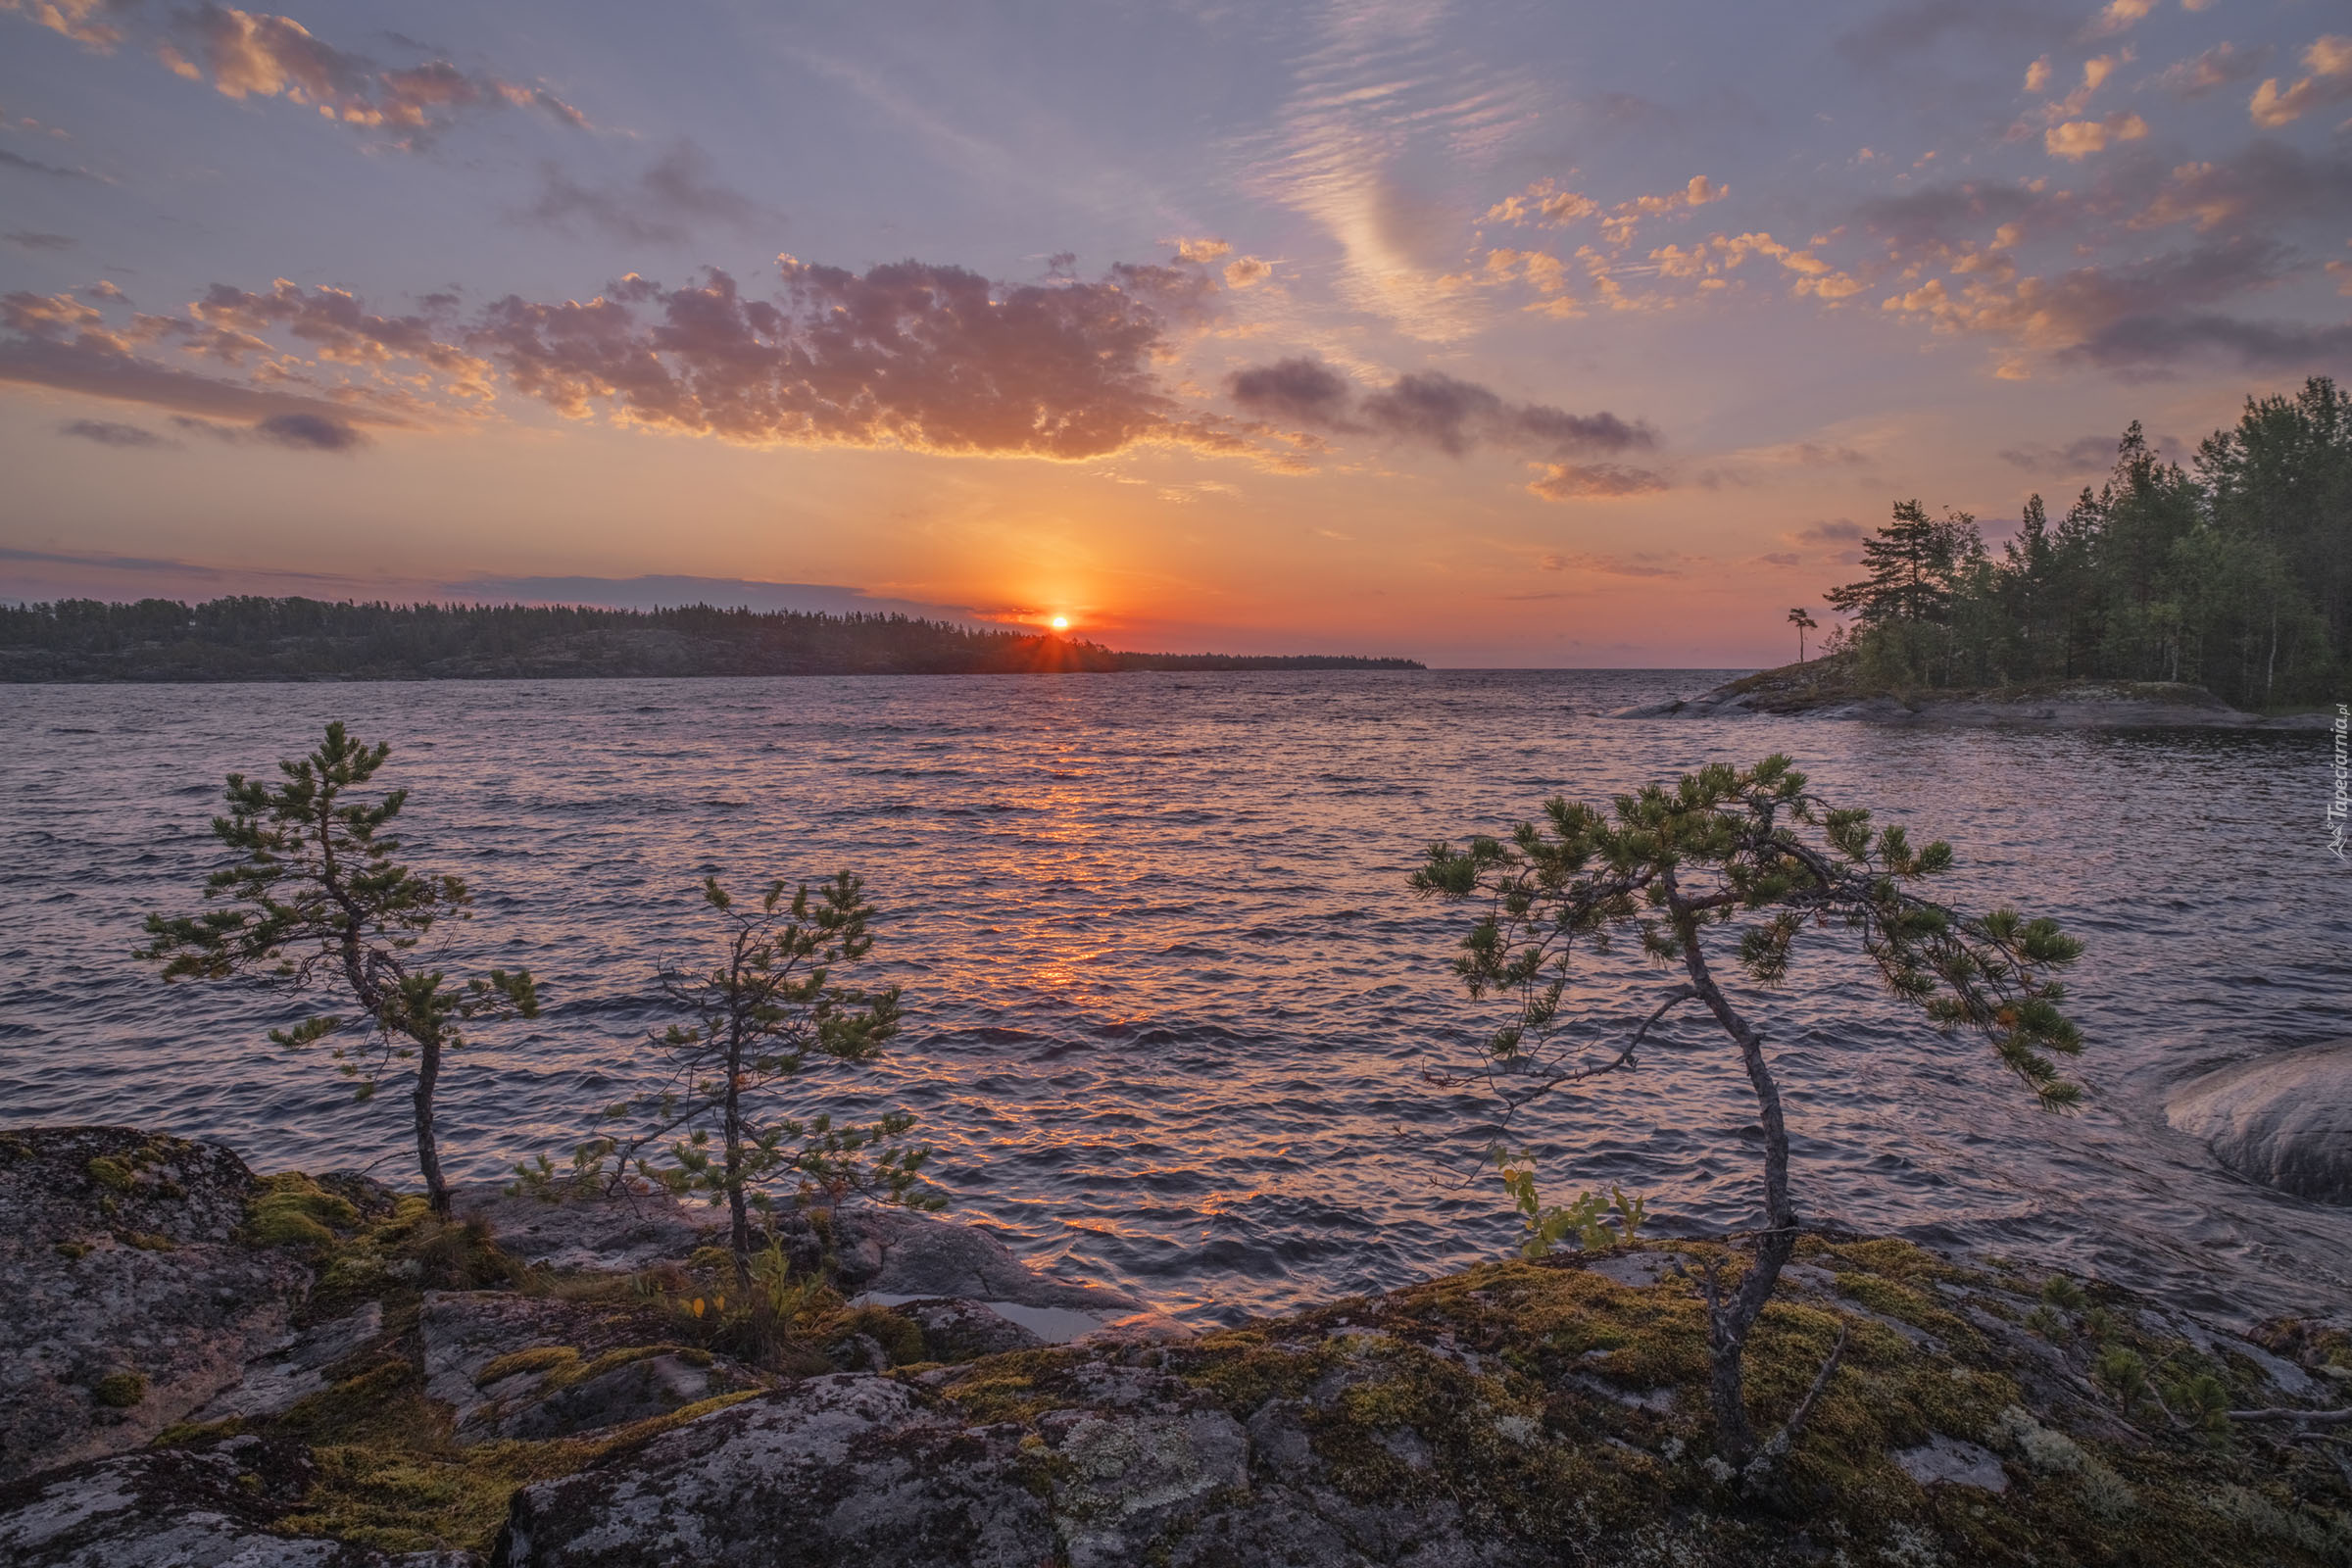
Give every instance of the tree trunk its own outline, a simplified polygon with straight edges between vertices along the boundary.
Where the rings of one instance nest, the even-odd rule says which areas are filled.
[[[439,1037],[420,1040],[416,1084],[412,1095],[418,1158],[432,1211],[446,1219],[452,1210],[449,1190],[438,1159],[434,1121],[434,1094],[441,1063]]]
[[[1765,1056],[1761,1038],[1730,1005],[1700,953],[1697,924],[1668,876],[1666,886],[1687,968],[1697,996],[1738,1046],[1758,1103],[1764,1139],[1765,1227],[1757,1234],[1755,1263],[1732,1298],[1724,1302],[1709,1283],[1710,1390],[1722,1457],[1736,1468],[1744,1467],[1756,1448],[1756,1439],[1744,1406],[1742,1360],[1745,1343],[1795,1246],[1797,1216],[1788,1195],[1788,1146],[1779,1093]]]
[[[726,1186],[730,1211],[730,1245],[739,1288],[748,1291],[751,1284],[751,1230],[743,1176],[742,1132],[739,1092],[742,1075],[742,1043],[739,1037],[732,1040],[726,1055],[727,1081],[723,1104],[723,1134]]]

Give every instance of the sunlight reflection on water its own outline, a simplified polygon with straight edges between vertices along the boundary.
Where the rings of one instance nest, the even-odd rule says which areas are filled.
[[[164,990],[128,956],[143,910],[192,905],[221,775],[307,749],[329,716],[393,741],[416,861],[467,874],[481,901],[463,957],[530,964],[552,1004],[533,1028],[490,1030],[445,1080],[445,1158],[477,1180],[541,1148],[561,1152],[639,1073],[653,964],[695,952],[699,881],[860,870],[887,914],[875,955],[906,991],[911,1024],[882,1070],[835,1094],[843,1109],[917,1108],[959,1214],[1001,1225],[1016,1248],[1207,1318],[1400,1281],[1506,1249],[1514,1228],[1497,1187],[1442,1179],[1480,1149],[1483,1104],[1420,1081],[1487,1028],[1446,970],[1462,915],[1411,902],[1402,881],[1427,840],[1508,826],[1556,790],[1594,798],[1704,762],[1790,751],[1825,792],[1956,842],[1962,902],[2015,898],[2063,918],[2091,944],[2075,983],[2094,1104],[2068,1120],[2038,1115],[1981,1051],[1892,1012],[1855,963],[1815,956],[1788,992],[1760,1001],[1790,1101],[1800,1200],[1810,1216],[2091,1267],[2226,1315],[2340,1299],[2352,1287],[2352,1216],[2238,1183],[2162,1123],[2167,1088],[2225,1059],[2347,1032],[2346,901],[2316,836],[2326,753],[2311,737],[1926,732],[1786,720],[1608,721],[1608,709],[1710,683],[1693,672],[1356,673],[8,689],[0,762],[0,838],[18,871],[0,952],[0,1121],[111,1119],[228,1140],[260,1165],[401,1164],[397,1101],[353,1111],[323,1066],[270,1053],[262,1032],[301,1009],[229,988]],[[1525,1125],[1551,1189],[1618,1182],[1648,1195],[1663,1229],[1722,1228],[1752,1216],[1752,1110],[1731,1055],[1690,1027],[1637,1076],[1553,1104]],[[1638,973],[1600,999],[1599,1021],[1625,1017],[1653,980]]]

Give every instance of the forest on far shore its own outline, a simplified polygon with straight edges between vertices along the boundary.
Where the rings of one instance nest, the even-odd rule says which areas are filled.
[[[1120,652],[1079,639],[1003,628],[980,628],[899,615],[725,610],[703,606],[638,612],[570,606],[353,603],[291,598],[226,597],[196,605],[153,599],[121,605],[81,599],[0,609],[0,680],[17,682],[304,680],[1015,673],[1066,671],[1424,668],[1410,660],[1331,656],[1179,655]]]
[[[1867,576],[1824,596],[1852,621],[1834,632],[1824,651],[1849,657],[1867,686],[1997,687],[2075,678],[2195,682],[2240,708],[2286,708],[2341,699],[2352,662],[2352,395],[2317,375],[2293,396],[2249,397],[2238,424],[2205,438],[2187,467],[2160,459],[2135,420],[2122,436],[2111,476],[2096,492],[2087,486],[2054,524],[2039,494],[2027,501],[2019,533],[1993,556],[1966,512],[1931,518],[1916,501],[1896,504],[1892,521],[1862,546]]]

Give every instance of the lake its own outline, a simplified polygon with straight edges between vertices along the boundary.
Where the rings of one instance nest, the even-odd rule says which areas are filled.
[[[1015,1249],[1206,1323],[1388,1285],[1507,1251],[1518,1224],[1481,1156],[1493,1105],[1423,1078],[1472,1059],[1494,1013],[1468,1004],[1446,967],[1469,913],[1413,900],[1404,882],[1427,841],[1507,829],[1555,792],[1595,799],[1708,762],[1791,753],[1825,795],[1954,842],[1961,862],[1937,896],[2055,914],[2089,946],[2072,980],[2087,1108],[2046,1115],[1978,1042],[1941,1036],[1890,1003],[1830,931],[1801,943],[1790,986],[1746,1002],[1771,1043],[1789,1108],[1798,1204],[1809,1218],[2092,1272],[2230,1320],[2352,1298],[2352,1215],[2237,1180],[2163,1122],[2163,1098],[2181,1079],[2246,1055],[2352,1033],[2352,899],[2320,830],[2330,778],[2325,735],[1936,731],[1795,719],[1613,721],[1607,710],[1714,684],[1695,671],[1322,672],[0,689],[0,832],[12,877],[0,942],[0,1123],[115,1121],[229,1142],[259,1168],[361,1166],[414,1180],[399,1095],[358,1106],[324,1061],[270,1048],[265,1031],[311,1009],[254,987],[164,985],[132,956],[144,911],[195,909],[222,776],[309,749],[330,717],[396,748],[382,778],[415,790],[404,823],[412,863],[467,876],[479,905],[449,947],[453,964],[528,963],[548,1003],[536,1023],[486,1027],[442,1081],[442,1149],[454,1176],[486,1181],[542,1149],[562,1157],[601,1106],[648,1079],[656,964],[696,958],[714,933],[697,888],[713,871],[737,888],[856,868],[882,909],[872,974],[906,987],[908,1025],[881,1065],[810,1089],[845,1114],[913,1109],[956,1216],[996,1225]],[[1758,1211],[1753,1105],[1730,1044],[1689,1019],[1641,1067],[1538,1106],[1518,1128],[1552,1197],[1616,1182],[1648,1198],[1656,1231],[1690,1234],[1751,1223]],[[1596,1046],[1666,979],[1615,967],[1588,1012]]]

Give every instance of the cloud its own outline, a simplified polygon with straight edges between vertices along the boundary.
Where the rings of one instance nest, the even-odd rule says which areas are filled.
[[[266,444],[294,450],[335,453],[351,452],[369,443],[366,434],[348,421],[328,414],[297,413],[270,416],[248,426],[230,426],[187,416],[174,416],[173,423],[184,430],[232,444]]]
[[[2001,450],[1996,455],[2004,462],[2026,472],[2054,477],[2065,477],[2104,469],[2112,464],[2117,443],[2113,436],[2089,435],[2075,440],[2062,447],[2032,445]]]
[[[1206,264],[1217,260],[1231,253],[1232,245],[1219,238],[1175,236],[1159,242],[1171,249],[1177,262],[1191,264]]]
[[[1988,226],[2008,230],[2012,245],[2040,220],[2064,215],[2066,207],[2037,181],[2007,184],[1964,181],[1924,186],[1898,195],[1866,200],[1855,209],[1858,220],[1884,239],[1897,261],[1917,261],[1944,257],[1973,248],[1979,235]]]
[[[9,231],[0,237],[13,247],[28,251],[57,251],[73,247],[76,242],[72,236],[31,230]]]
[[[118,0],[0,0],[0,10],[25,15],[37,24],[99,52],[110,51],[125,35],[122,28],[104,17],[122,13],[129,8]]]
[[[2012,45],[2020,40],[2058,39],[2070,30],[2063,9],[2025,0],[1911,0],[1886,9],[1870,21],[1841,34],[1835,44],[1839,53],[1867,69],[1881,69],[1902,57],[1943,49],[1962,39]]]
[[[2249,113],[2256,126],[2270,130],[2287,124],[2315,107],[2352,97],[2352,35],[2323,35],[2306,48],[2301,58],[2308,74],[2282,92],[2276,77],[2263,80],[2249,103]]]
[[[143,427],[123,422],[83,419],[67,422],[58,429],[60,434],[118,449],[167,448],[177,444]]]
[[[2225,41],[2190,59],[2180,62],[2153,78],[2154,86],[2191,100],[2218,88],[2251,78],[2268,60],[2273,50],[2267,45],[2243,51]]]
[[[2255,369],[2291,370],[2330,368],[2352,354],[2352,324],[2313,325],[2247,320],[2217,313],[2147,314],[2121,318],[2067,351],[2061,358],[2082,360],[2108,368],[2161,366],[2191,357],[2214,357]]]
[[[1654,578],[1680,576],[1683,564],[1693,558],[1668,556],[1661,553],[1645,552],[1614,556],[1581,552],[1547,554],[1538,562],[1540,569],[1556,572],[1575,571],[1588,574]],[[1513,597],[1540,598],[1551,595],[1527,595]]]
[[[96,177],[84,170],[52,165],[24,157],[5,148],[0,148],[0,169],[12,169],[65,178],[92,179]]]
[[[1221,272],[1228,287],[1237,290],[1246,289],[1271,276],[1273,270],[1272,265],[1254,256],[1242,256],[1227,265]]]
[[[189,318],[136,316],[129,329],[109,329],[102,312],[68,295],[40,296],[21,291],[0,297],[0,324],[16,335],[0,340],[0,380],[137,404],[213,419],[259,421],[282,415],[316,416],[340,421],[404,422],[400,416],[377,409],[339,406],[324,399],[181,370],[136,353],[140,345],[175,338],[201,351],[224,332]]]
[[[2264,138],[2252,142],[2235,156],[2215,162],[2190,163],[2176,167],[2144,211],[2131,220],[2134,228],[2192,220],[2199,230],[2211,230],[2229,223],[2256,231],[2288,220],[2306,218],[2331,219],[2352,208],[2352,153],[2338,151],[2311,156],[2279,141]]]
[[[1490,208],[1484,217],[1489,221],[1550,227],[1565,226],[1584,218],[1597,216],[1605,242],[1620,247],[1628,243],[1641,220],[1692,209],[1725,199],[1730,190],[1701,174],[1692,176],[1684,187],[1659,195],[1642,195],[1620,203],[1603,213],[1598,203],[1579,193],[1559,190],[1554,180],[1542,179]]]
[[[1560,502],[1576,499],[1616,499],[1667,489],[1668,481],[1651,470],[1614,464],[1575,465],[1557,463],[1537,465],[1538,476],[1526,486],[1529,492],[1544,500]],[[1666,571],[1628,568],[1618,570],[1620,575],[1672,575]]]
[[[345,124],[404,131],[400,144],[413,145],[466,113],[528,107],[570,128],[587,128],[586,117],[545,88],[461,68],[438,57],[414,66],[389,68],[320,39],[291,18],[208,3],[174,12],[161,34],[143,28],[158,60],[176,74],[209,84],[230,99],[282,98]],[[130,35],[137,20],[137,0],[0,0],[0,10],[22,14],[99,52],[109,52]],[[404,47],[416,47],[395,34],[387,36]]]
[[[1794,544],[1816,547],[1856,543],[1867,537],[1867,529],[1849,519],[1838,518],[1826,520],[1812,524],[1785,537]]]
[[[1938,332],[1990,336],[2033,350],[2081,351],[2096,363],[2123,364],[2127,340],[2154,347],[2161,336],[2139,325],[2100,350],[2091,348],[2122,321],[2168,321],[2242,290],[2264,286],[2281,277],[2290,259],[2284,248],[2266,240],[2239,236],[2168,252],[2123,267],[2086,266],[2051,278],[1976,276],[1955,289],[1938,277],[1881,302],[1884,310],[1922,318]]]
[[[2146,18],[2155,8],[2156,0],[2109,0],[2085,31],[2092,36],[2112,35],[2128,29]]]
[[[1321,362],[1299,356],[1235,372],[1227,378],[1227,390],[1234,401],[1250,414],[1269,419],[1333,429],[1361,429],[1349,421],[1355,389],[1351,383]]]
[[[959,268],[906,261],[856,273],[784,257],[779,264],[788,294],[780,302],[746,297],[729,274],[713,270],[700,285],[671,289],[630,273],[591,302],[537,303],[513,295],[487,308],[466,342],[501,368],[514,388],[574,418],[605,409],[621,421],[752,443],[888,445],[928,452],[1086,460],[1152,440],[1241,452],[1249,443],[1213,421],[1182,419],[1152,371],[1165,344],[1165,319],[1153,302],[1120,281],[1000,286]],[[1133,276],[1157,287],[1161,269],[1137,269]]]
[[[744,229],[774,217],[742,192],[711,179],[709,158],[691,142],[681,142],[632,179],[594,187],[577,182],[551,161],[540,166],[540,193],[523,217],[557,229],[571,229],[578,221],[623,242],[635,244],[678,244],[687,240],[697,224],[714,222]]]
[[[1656,435],[1645,423],[1628,421],[1608,411],[1581,416],[1544,405],[1510,403],[1483,385],[1434,371],[1406,373],[1386,388],[1358,397],[1353,384],[1318,360],[1295,358],[1238,371],[1227,377],[1227,391],[1244,410],[1260,416],[1351,433],[1371,433],[1462,458],[1482,443],[1512,449],[1545,451],[1557,457],[1643,449],[1655,446]]]
[[[2100,121],[2080,120],[2067,122],[2051,126],[2044,134],[2044,148],[2050,155],[2077,162],[2105,149],[2112,143],[2141,139],[2148,135],[2149,127],[2138,114],[2119,111]]]

